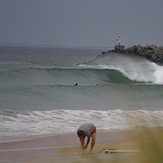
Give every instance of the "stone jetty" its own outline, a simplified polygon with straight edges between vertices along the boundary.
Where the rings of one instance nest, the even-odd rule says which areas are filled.
[[[135,45],[131,47],[125,48],[125,46],[123,45],[115,45],[114,49],[112,50],[107,51],[103,52],[102,51],[102,55],[106,55],[111,53],[115,53],[127,55],[137,55],[141,57],[145,58],[153,62],[163,65],[163,46],[149,45],[144,46],[140,45]]]

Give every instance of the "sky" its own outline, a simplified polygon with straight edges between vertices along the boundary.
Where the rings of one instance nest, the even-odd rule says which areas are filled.
[[[139,44],[144,45],[149,45],[154,44],[159,46],[163,44],[163,8],[162,10],[163,0],[0,0],[0,44],[6,43],[13,44],[43,45],[81,46],[88,46],[111,47],[117,43],[117,38],[121,37],[122,44],[126,46],[131,46]]]

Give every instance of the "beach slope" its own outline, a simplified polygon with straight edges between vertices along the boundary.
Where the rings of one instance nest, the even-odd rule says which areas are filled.
[[[147,162],[149,163],[153,161],[156,162],[160,162],[162,158],[163,150],[163,142],[162,138],[163,134],[163,128],[152,128],[150,129],[143,129],[127,130],[117,131],[97,132],[97,138],[95,147],[93,153],[89,153],[89,148],[85,151],[84,155],[81,154],[79,141],[76,133],[67,134],[41,137],[36,138],[29,140],[10,142],[0,143],[0,162],[7,163],[37,163],[35,162],[44,163],[51,163],[56,162],[54,163],[86,162],[84,163],[91,162],[114,162],[118,163],[119,162],[123,163],[130,162],[134,163],[139,162],[145,163]],[[105,152],[109,149],[114,149],[119,150],[114,152]]]

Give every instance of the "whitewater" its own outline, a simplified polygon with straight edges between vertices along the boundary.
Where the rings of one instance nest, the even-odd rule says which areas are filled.
[[[123,55],[122,54],[98,55],[102,49],[67,48],[37,47],[0,47],[0,141],[11,141],[21,139],[26,139],[31,137],[57,134],[75,132],[79,125],[85,122],[90,122],[96,124],[98,130],[118,130],[134,128],[142,128],[159,126],[163,126],[163,104],[162,100],[163,96],[163,67],[140,57]],[[79,85],[74,86],[75,82]]]

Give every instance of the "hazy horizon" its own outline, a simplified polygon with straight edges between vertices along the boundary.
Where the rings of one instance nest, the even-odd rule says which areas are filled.
[[[83,1],[71,0],[68,1],[64,0],[28,0],[30,1],[22,0],[0,0],[0,20],[1,24],[0,29],[0,44],[12,44],[35,45],[69,46],[74,46],[113,47],[117,43],[117,39],[120,35],[122,42],[122,44],[126,46],[131,46],[137,44],[146,45],[155,44],[159,46],[163,43],[162,31],[163,23],[162,19],[163,11],[161,7],[163,6],[163,1],[159,0],[154,1],[150,0],[139,0],[135,1],[127,0],[120,1],[116,0],[81,0]]]

